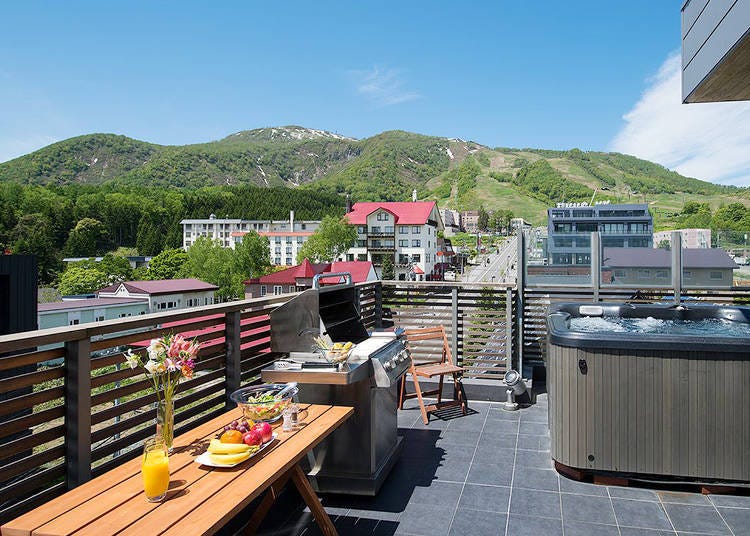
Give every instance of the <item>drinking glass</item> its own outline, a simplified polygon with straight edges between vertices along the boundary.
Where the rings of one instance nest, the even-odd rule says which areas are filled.
[[[167,447],[162,438],[153,438],[146,441],[144,445],[144,452],[142,460],[142,471],[144,486],[146,497],[149,502],[158,502],[164,500],[169,484],[169,461]]]

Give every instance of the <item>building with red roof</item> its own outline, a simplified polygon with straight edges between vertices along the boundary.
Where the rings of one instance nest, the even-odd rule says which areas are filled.
[[[306,258],[301,264],[260,277],[244,281],[246,298],[253,298],[272,294],[276,295],[304,290],[311,287],[314,276],[319,274],[347,272],[351,274],[354,283],[377,280],[377,276],[371,261],[352,261],[328,263],[312,263]],[[343,278],[328,278],[321,280],[321,284],[333,284],[341,282]]]
[[[346,260],[371,261],[380,277],[382,273],[382,266],[385,258],[390,257],[394,266],[394,272],[396,280],[411,280],[442,279],[442,274],[445,269],[445,241],[437,234],[445,229],[436,202],[414,202],[362,202],[354,204],[351,211],[346,214],[346,219],[357,228],[358,237],[356,245],[348,250]]]

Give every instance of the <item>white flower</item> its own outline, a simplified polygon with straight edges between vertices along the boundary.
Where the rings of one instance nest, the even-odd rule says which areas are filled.
[[[133,354],[132,350],[128,350],[126,353],[126,361],[127,363],[130,367],[132,369],[136,368],[140,363],[140,359],[138,355],[137,354]]]
[[[153,375],[154,374],[158,371],[159,367],[159,363],[153,360],[149,360],[144,366],[144,367],[148,372],[148,373]]]

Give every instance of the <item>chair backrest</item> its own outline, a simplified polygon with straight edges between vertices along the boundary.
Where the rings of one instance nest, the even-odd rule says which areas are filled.
[[[445,328],[441,325],[424,328],[407,329],[404,333],[409,351],[415,364],[433,363],[438,362],[442,363],[446,362],[452,365],[455,365],[445,330]]]

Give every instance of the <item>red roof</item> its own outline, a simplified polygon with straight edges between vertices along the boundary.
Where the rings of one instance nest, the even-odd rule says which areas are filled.
[[[245,281],[244,284],[285,285],[293,285],[297,283],[299,279],[312,279],[315,275],[327,272],[347,272],[351,273],[354,283],[357,283],[366,281],[372,267],[372,263],[368,261],[355,261],[314,264],[305,259],[302,264],[263,276]],[[333,279],[329,279],[327,283],[333,283]],[[325,280],[320,283],[326,283]]]
[[[355,203],[350,213],[346,214],[346,217],[352,225],[362,225],[366,224],[368,216],[378,209],[382,209],[392,213],[395,217],[395,223],[402,225],[421,225],[426,224],[432,211],[436,206],[435,202],[361,202]]]
[[[220,287],[192,278],[187,279],[156,280],[150,281],[129,281],[112,285],[99,290],[96,294],[105,293],[115,293],[122,284],[129,293],[155,295],[185,292],[217,290]]]
[[[414,270],[413,268],[415,274],[424,274],[424,271],[418,266],[414,266]]]

